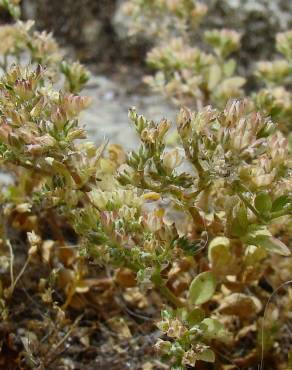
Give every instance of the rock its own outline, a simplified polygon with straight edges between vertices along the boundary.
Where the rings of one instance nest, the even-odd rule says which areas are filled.
[[[82,93],[92,98],[92,103],[88,110],[83,113],[81,120],[85,125],[89,135],[89,139],[99,144],[104,138],[109,139],[112,143],[121,144],[127,149],[134,149],[137,145],[137,139],[134,128],[128,118],[128,109],[135,106],[138,112],[145,115],[148,119],[159,120],[164,117],[174,121],[177,111],[169,102],[159,95],[152,95],[134,92],[131,86],[127,86],[123,83],[116,82],[103,76],[95,76],[90,80],[88,85]]]
[[[111,26],[111,19],[115,10],[115,0],[80,0],[76,1],[68,0],[63,0],[61,5],[59,0],[23,0],[22,3],[24,18],[35,19],[37,28],[53,32],[56,37],[65,45],[70,44],[75,48],[76,56],[81,60],[86,60],[104,57],[104,50],[107,50],[107,58],[111,58],[114,49],[108,46],[114,45],[114,32]]]
[[[22,0],[23,13],[24,19],[34,19],[38,29],[43,30],[52,31],[55,36],[61,44],[69,50],[73,56],[83,62],[96,61],[100,64],[104,63],[107,68],[114,62],[133,60],[144,60],[145,54],[145,47],[141,44],[137,45],[130,44],[126,38],[122,43],[113,26],[113,21],[116,10],[116,6],[117,0],[63,0],[61,6],[59,0]]]

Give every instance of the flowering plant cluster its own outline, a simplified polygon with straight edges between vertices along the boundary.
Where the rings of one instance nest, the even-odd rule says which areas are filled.
[[[194,1],[142,1],[131,0],[123,3],[122,10],[131,19],[129,32],[130,36],[145,30],[156,42],[147,55],[147,63],[158,72],[153,76],[146,76],[145,81],[154,91],[158,91],[171,98],[175,103],[184,104],[198,108],[210,103],[222,108],[231,97],[235,98],[243,95],[242,87],[245,83],[245,78],[236,75],[236,61],[229,56],[240,48],[240,34],[235,31],[227,29],[205,31],[204,36],[204,47],[197,47],[198,40],[194,39],[198,26],[207,12],[207,5]]]
[[[256,103],[256,106],[281,124],[282,130],[288,134],[291,129],[291,123],[290,119],[292,110],[292,95],[289,89],[291,87],[292,77],[292,30],[277,34],[276,37],[276,48],[278,52],[282,54],[282,58],[272,61],[262,61],[257,63],[256,76],[263,82],[264,86],[260,91],[256,93],[254,98]]]
[[[243,92],[241,88],[245,82],[245,78],[235,75],[236,64],[234,59],[228,58],[233,51],[239,48],[240,36],[237,32],[229,30],[224,30],[220,31],[214,30],[205,32],[206,42],[210,44],[213,49],[211,53],[207,53],[197,47],[191,45],[183,38],[174,38],[167,42],[155,47],[148,54],[147,59],[148,65],[159,71],[153,76],[149,76],[145,77],[145,81],[154,91],[158,91],[171,98],[178,104],[182,102],[188,105],[194,105],[199,108],[211,102],[222,108],[229,98],[242,96]]]
[[[63,54],[51,33],[35,31],[33,29],[34,21],[23,22],[18,20],[15,23],[6,25],[6,24],[0,26],[0,38],[6,41],[1,44],[0,50],[1,58],[0,67],[5,73],[13,63],[20,63],[21,60],[28,58],[30,63],[36,65],[41,65],[47,69],[50,73],[50,77],[55,80],[59,79],[62,74],[65,80],[64,86],[67,91],[74,93],[78,93],[83,87],[89,79],[89,74],[85,67],[78,62],[69,63],[63,60]]]
[[[88,98],[55,91],[46,72],[40,68],[14,66],[1,79],[1,164],[15,175],[16,183],[3,198],[4,218],[18,211],[26,215],[45,213],[62,216],[71,224],[80,239],[80,250],[84,256],[90,256],[99,265],[125,269],[142,290],[157,289],[173,309],[164,312],[159,327],[169,339],[159,341],[156,346],[174,367],[195,366],[196,361],[215,362],[216,343],[230,341],[247,319],[252,320],[261,309],[261,288],[248,293],[245,286],[256,287],[261,276],[270,253],[286,256],[290,254],[289,248],[268,229],[276,219],[291,216],[292,204],[291,157],[288,153],[287,141],[271,120],[249,110],[248,101],[230,101],[222,112],[208,107],[198,112],[182,109],[177,118],[177,129],[181,144],[176,149],[167,149],[166,138],[171,123],[164,119],[157,124],[131,110],[129,114],[141,141],[140,148],[126,157],[119,147],[114,146],[95,148],[93,144],[78,142],[85,137],[85,132],[78,124],[78,114],[90,104]],[[28,237],[30,243],[29,256],[34,255],[42,243],[42,239],[33,228]],[[81,281],[77,280],[67,293],[66,307],[80,290]],[[11,296],[14,285],[4,288],[3,298]],[[236,316],[239,323],[235,331],[230,318]]]
[[[126,1],[121,4],[123,13],[129,17],[129,33],[134,36],[142,32],[147,34],[149,38],[156,37],[168,39],[170,35],[176,35],[177,32],[181,32],[185,33],[190,28],[194,29],[200,24],[207,11],[207,6],[202,3],[196,2],[192,0],[185,0],[181,1],[177,0],[160,0],[156,1],[150,0],[135,0],[131,1]]]
[[[271,289],[278,289],[291,271],[292,158],[287,139],[274,120],[281,113],[257,98],[233,99],[232,89],[222,90],[222,84],[233,78],[234,62],[226,59],[239,45],[239,36],[229,30],[206,32],[206,39],[215,50],[210,56],[192,47],[184,47],[183,39],[172,40],[168,49],[153,49],[148,58],[170,74],[195,70],[200,81],[188,89],[196,96],[197,110],[182,108],[177,115],[175,128],[167,118],[155,123],[130,108],[129,116],[140,142],[138,149],[126,154],[119,145],[105,142],[98,147],[86,140],[86,132],[80,121],[80,113],[90,105],[90,99],[78,94],[89,76],[79,63],[62,62],[57,46],[51,35],[30,31],[31,24],[17,23],[0,30],[10,35],[8,46],[3,52],[3,74],[0,80],[0,171],[10,174],[10,182],[1,185],[0,313],[2,321],[9,323],[0,345],[23,367],[35,369],[53,369],[57,354],[66,350],[66,341],[70,337],[88,347],[97,327],[91,331],[85,326],[75,331],[83,316],[78,317],[72,324],[71,308],[78,312],[93,307],[111,329],[124,339],[132,335],[124,317],[117,319],[116,312],[123,314],[123,303],[128,302],[141,309],[151,302],[160,338],[156,341],[155,348],[168,368],[175,370],[204,367],[213,362],[218,369],[253,368],[268,358],[287,367],[291,361],[291,351],[287,345],[287,319],[291,318],[291,291],[278,297],[279,308],[269,305]],[[206,8],[191,1],[136,1],[135,6],[162,14],[169,12],[184,33],[188,27],[196,26]],[[273,96],[278,83],[289,77],[282,60],[270,64],[259,64],[257,74],[268,84],[262,91]],[[18,294],[26,294],[38,308],[38,313],[15,329],[12,323]],[[278,48],[291,63],[291,36],[289,32],[278,36]],[[9,57],[19,58],[21,52],[29,52],[29,65],[9,64]],[[170,148],[167,143],[172,130],[176,130],[178,138],[176,148]],[[21,340],[22,347],[15,359],[16,346],[10,333],[15,331]],[[60,87],[52,76],[64,73],[65,81]],[[25,256],[25,262],[17,266],[18,247]],[[216,102],[217,109],[207,104],[210,100]],[[41,306],[46,308],[46,314],[42,316]],[[162,308],[160,319],[155,312]],[[29,281],[29,292],[24,288]]]
[[[20,6],[20,0],[1,0],[0,3],[0,7],[1,7],[9,12],[14,19],[18,19],[19,18],[21,13]]]
[[[258,110],[280,123],[281,130],[288,134],[290,129],[291,103],[291,51],[291,30],[276,34],[276,49],[283,57],[273,61],[261,61],[257,63],[254,71],[255,75],[262,85],[256,92],[244,91],[247,77],[236,74],[237,64],[232,54],[240,49],[240,40],[241,36],[237,31],[226,29],[205,31],[203,35],[203,42],[197,38],[199,24],[207,14],[207,6],[197,1],[161,1],[157,2],[129,0],[123,3],[121,10],[130,17],[129,35],[140,33],[147,34],[155,41],[153,46],[147,55],[147,64],[157,72],[153,75],[146,76],[144,80],[155,92],[161,93],[179,105],[184,105],[201,109],[205,105],[211,104],[222,109],[230,98],[239,98],[245,95],[250,95],[254,104],[253,110]],[[162,23],[168,26],[161,27]]]

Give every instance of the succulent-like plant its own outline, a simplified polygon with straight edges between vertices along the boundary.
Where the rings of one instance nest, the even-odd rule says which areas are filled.
[[[264,61],[258,62],[255,74],[264,85],[264,87],[254,94],[254,98],[256,106],[281,124],[281,129],[286,133],[291,130],[292,95],[289,89],[291,87],[292,77],[292,30],[277,34],[276,39],[276,48],[283,57],[273,61]]]
[[[287,140],[277,131],[274,123],[257,113],[248,113],[248,103],[233,100],[222,112],[208,108],[196,113],[183,109],[177,117],[177,127],[182,146],[172,150],[167,149],[164,141],[171,124],[165,120],[155,123],[131,110],[130,115],[141,141],[141,148],[129,155],[127,161],[119,170],[118,180],[125,187],[106,190],[93,188],[88,194],[91,202],[84,208],[74,211],[76,233],[83,235],[84,248],[97,262],[130,269],[136,275],[137,281],[144,289],[157,288],[175,310],[165,312],[159,327],[171,340],[158,342],[157,347],[174,366],[194,365],[197,360],[216,361],[211,343],[221,340],[225,341],[235,335],[228,319],[229,315],[235,315],[244,326],[244,320],[253,318],[261,309],[261,292],[246,294],[245,285],[255,285],[264,273],[265,262],[270,254],[290,255],[289,248],[279,239],[275,238],[268,227],[279,217],[291,217],[291,159],[288,154]],[[180,285],[178,277],[173,277],[180,261],[184,261],[185,280]],[[205,314],[201,306],[213,299],[221,304],[215,311],[205,306]],[[226,290],[223,294],[216,290],[216,286]]]
[[[156,123],[130,109],[129,115],[140,141],[140,148],[125,155],[121,146],[103,144],[98,148],[92,143],[85,141],[86,132],[79,122],[79,114],[88,107],[91,99],[77,95],[88,78],[86,70],[78,63],[61,62],[57,45],[50,35],[31,31],[31,23],[17,23],[0,30],[10,36],[3,52],[3,75],[0,80],[0,167],[13,176],[12,183],[1,188],[1,242],[9,253],[9,259],[1,250],[0,262],[6,274],[0,285],[1,318],[7,320],[14,291],[27,266],[40,256],[38,260],[53,263],[53,253],[57,263],[51,274],[64,292],[64,310],[70,306],[80,308],[76,302],[76,296],[90,290],[91,281],[87,278],[89,261],[114,272],[116,276],[128,275],[124,285],[137,285],[141,292],[157,291],[166,305],[157,324],[162,334],[155,347],[173,370],[180,370],[196,366],[200,361],[215,363],[222,368],[226,363],[226,349],[231,348],[230,361],[238,362],[238,353],[246,352],[244,366],[251,361],[258,362],[266,349],[272,351],[271,338],[278,341],[288,313],[276,320],[272,317],[268,323],[259,319],[267,293],[261,282],[270,276],[274,282],[281,278],[274,271],[274,261],[289,271],[285,257],[290,256],[289,233],[291,229],[292,199],[292,161],[287,139],[270,116],[288,118],[287,112],[273,111],[258,98],[224,102],[231,96],[240,95],[243,80],[233,76],[235,63],[229,56],[239,45],[239,35],[231,31],[208,31],[204,37],[214,50],[209,54],[186,44],[188,28],[196,25],[206,9],[193,1],[165,1],[134,2],[138,12],[145,6],[147,18],[154,10],[159,17],[167,11],[180,21],[176,26],[183,36],[171,42],[166,49],[156,48],[149,54],[149,60],[165,73],[164,79],[180,79],[171,92],[184,99],[191,94],[199,109],[192,111],[186,108],[181,109],[176,119],[177,147],[169,148],[167,144],[172,125],[166,118]],[[288,60],[259,65],[258,75],[267,82],[268,94],[274,94],[275,86],[289,78],[291,57],[291,34],[278,35],[278,48]],[[27,259],[15,277],[14,272],[14,247],[8,236],[14,226],[26,231]],[[64,312],[53,303],[53,283],[41,278],[39,286],[43,303],[52,304],[60,326],[64,327]],[[9,57],[19,58],[23,51],[29,51],[31,62],[28,66],[10,65]],[[74,235],[76,251],[68,251],[62,229],[65,224]],[[37,362],[34,353],[30,353],[30,367],[46,368],[51,350]],[[57,90],[52,77],[59,67],[66,78],[64,86]],[[49,226],[53,240],[44,240],[41,227],[44,217]],[[239,341],[248,337],[252,348],[243,349]],[[282,295],[281,304],[289,306],[289,297]],[[64,344],[64,337],[54,334],[59,339],[57,347]],[[213,100],[219,108],[204,105]],[[254,110],[255,105],[261,108],[262,114]]]
[[[145,80],[154,90],[160,92],[169,97],[177,104],[184,104],[201,108],[211,102],[217,106],[222,107],[231,98],[241,97],[244,91],[240,88],[246,83],[244,78],[234,75],[236,67],[235,59],[227,59],[231,52],[235,49],[239,47],[239,36],[236,32],[228,30],[217,31],[215,30],[206,32],[206,40],[214,48],[212,53],[206,53],[200,49],[189,44],[182,38],[178,38],[172,39],[166,43],[152,49],[147,56],[147,60],[150,66],[154,68],[158,71],[155,75],[146,77]]]
[[[13,24],[3,25],[0,26],[0,37],[6,42],[1,45],[0,51],[1,59],[0,66],[4,72],[8,71],[12,64],[17,62],[19,64],[21,60],[29,58],[30,62],[35,65],[40,65],[47,69],[53,79],[57,79],[63,74],[65,78],[65,89],[73,93],[79,93],[89,79],[89,74],[85,67],[78,62],[70,63],[63,60],[63,54],[51,33],[35,31],[33,29],[34,21],[29,21],[25,22],[17,21]]]
[[[207,7],[205,4],[191,0],[160,0],[156,1],[152,0],[133,0],[129,1],[126,1],[121,4],[122,9],[121,10],[125,15],[129,17],[129,34],[132,36],[136,35],[142,32],[147,35],[150,39],[154,37],[164,38],[168,39],[170,35],[175,35],[179,32],[186,33],[189,28],[195,29],[200,23],[207,11]]]
[[[206,31],[204,35],[205,47],[198,47],[193,37],[201,20],[206,14],[207,10],[206,5],[193,1],[163,1],[159,2],[130,0],[124,3],[122,10],[131,16],[133,23],[130,29],[130,34],[146,29],[150,36],[155,40],[154,45],[147,55],[147,62],[156,72],[154,76],[146,76],[145,81],[155,91],[161,92],[179,105],[183,104],[200,109],[207,104],[211,103],[222,108],[230,98],[235,98],[243,95],[242,87],[245,83],[245,78],[235,75],[236,67],[236,61],[229,56],[240,48],[240,34],[234,31],[225,29]],[[211,49],[209,53],[205,51]]]
[[[131,109],[129,113],[141,142],[140,148],[125,157],[120,147],[114,146],[96,148],[90,143],[78,141],[86,136],[78,121],[78,114],[88,106],[90,99],[55,90],[47,72],[41,68],[13,66],[2,78],[0,84],[0,100],[1,122],[0,129],[2,166],[17,176],[18,181],[1,201],[7,217],[13,211],[25,213],[45,213],[62,215],[73,227],[80,240],[80,253],[101,265],[122,269],[127,268],[142,290],[157,289],[172,308],[164,311],[159,327],[167,337],[158,342],[157,347],[174,368],[192,366],[198,361],[215,362],[215,353],[222,342],[230,341],[236,335],[229,319],[230,315],[237,318],[239,327],[244,327],[245,320],[256,320],[256,315],[261,309],[261,288],[247,292],[246,286],[254,287],[264,274],[269,254],[290,255],[289,248],[268,229],[280,217],[284,220],[291,217],[291,161],[286,138],[278,130],[272,121],[251,110],[249,101],[230,101],[222,111],[207,107],[197,113],[182,108],[177,118],[177,129],[180,140],[176,149],[168,149],[166,142],[171,123],[164,119],[157,123],[148,120]],[[80,292],[83,273],[79,272],[71,281],[65,308],[70,303],[76,291]],[[30,243],[29,256],[34,256],[42,241],[36,232],[27,236]],[[10,297],[15,286],[13,281],[11,286],[5,289],[4,297]]]
[[[19,18],[21,13],[20,6],[20,1],[22,0],[1,0],[0,2],[0,6],[8,11],[14,19],[18,19]]]

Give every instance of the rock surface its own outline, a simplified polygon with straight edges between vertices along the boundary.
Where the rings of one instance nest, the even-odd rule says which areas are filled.
[[[119,38],[114,29],[113,21],[117,6],[116,7],[117,0],[62,0],[61,5],[59,0],[22,0],[23,16],[26,19],[34,19],[38,29],[52,32],[62,46],[71,47],[74,57],[84,62],[112,63],[122,59],[143,61],[145,53],[145,49],[144,45],[132,45],[126,41],[121,43]]]
[[[83,94],[92,97],[92,103],[88,110],[84,112],[81,118],[81,122],[85,124],[88,134],[89,139],[97,143],[101,142],[104,138],[108,139],[113,143],[121,144],[127,149],[133,149],[137,144],[137,140],[134,128],[128,117],[128,109],[132,107],[136,107],[138,113],[144,114],[148,119],[159,120],[164,117],[173,121],[178,110],[162,97],[153,94],[149,95],[142,92],[138,93],[132,90],[132,87],[126,88],[124,84],[109,79],[103,76],[96,76],[92,78],[83,92]]]

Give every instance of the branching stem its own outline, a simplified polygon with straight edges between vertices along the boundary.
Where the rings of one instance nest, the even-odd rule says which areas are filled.
[[[174,306],[178,308],[180,307],[184,307],[184,305],[182,301],[177,297],[175,295],[166,285],[164,280],[163,279],[160,274],[160,270],[158,268],[156,272],[153,276],[152,279],[152,281],[155,286],[170,303]]]

